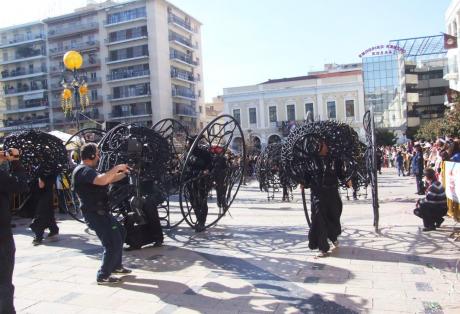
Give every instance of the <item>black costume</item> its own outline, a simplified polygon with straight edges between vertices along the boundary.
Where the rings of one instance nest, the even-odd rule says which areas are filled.
[[[311,182],[311,192],[312,224],[308,236],[310,249],[318,249],[323,252],[327,252],[330,247],[328,239],[333,242],[337,241],[337,237],[341,234],[341,228],[340,219],[342,211],[342,202],[338,190],[338,179],[345,178],[341,172],[341,165],[339,161],[326,157],[320,157],[318,161],[319,168],[317,176],[314,177],[315,182]]]
[[[202,172],[206,170],[210,171],[212,168],[212,162],[213,162],[211,153],[205,148],[207,147],[196,146],[191,153],[192,155],[190,161],[190,174],[192,179],[190,183],[187,185],[190,202],[194,209],[197,220],[197,231],[202,231],[205,225],[208,212],[208,207],[207,202],[208,194],[211,189],[211,185],[212,183],[209,176],[203,176]],[[193,179],[197,177],[199,179]]]
[[[15,313],[13,301],[14,287],[12,283],[15,255],[15,246],[11,226],[10,195],[13,193],[20,193],[28,191],[25,172],[19,161],[13,161],[11,164],[11,175],[4,170],[0,170],[0,313]]]
[[[54,195],[53,194],[53,186],[56,180],[56,175],[47,175],[39,178],[44,182],[44,187],[42,188],[35,189],[34,194],[36,193],[36,197],[33,198],[37,201],[35,204],[36,206],[34,218],[30,226],[31,230],[35,233],[35,238],[40,241],[42,240],[45,229],[49,228],[51,234],[58,234],[59,229],[56,223],[53,202]],[[38,188],[38,180],[37,179],[34,183]]]

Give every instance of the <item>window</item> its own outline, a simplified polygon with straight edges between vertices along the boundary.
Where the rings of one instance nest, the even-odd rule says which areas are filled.
[[[335,101],[328,101],[327,104],[327,109],[328,119],[336,119],[336,105]]]
[[[287,105],[287,120],[290,121],[295,121],[295,105],[293,104],[289,104],[291,105]]]
[[[249,108],[249,123],[251,124],[255,124],[257,123],[257,119],[256,114],[257,116],[256,109],[257,108]]]
[[[306,116],[309,111],[310,111],[313,117],[314,115],[314,108],[313,103],[305,103],[305,114]]]
[[[277,122],[277,115],[276,106],[270,106],[269,109],[269,122],[274,123],[272,122]]]
[[[238,123],[241,124],[240,109],[233,109],[233,116]]]
[[[97,101],[98,95],[98,94],[97,90],[91,90],[91,101]]]
[[[354,111],[354,100],[346,100],[345,103],[345,107],[346,117],[348,118],[353,117],[355,116]]]

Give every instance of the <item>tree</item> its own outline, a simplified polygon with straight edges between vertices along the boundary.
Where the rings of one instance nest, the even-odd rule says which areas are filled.
[[[395,134],[391,131],[383,129],[378,129],[380,130],[376,130],[376,135],[375,133],[376,139],[376,144],[379,146],[391,146],[395,144],[396,142],[396,138]]]
[[[447,136],[452,137],[460,137],[460,103],[455,103],[451,109],[444,112],[444,117],[437,119],[432,120],[425,124],[420,127],[416,135],[416,139],[433,140],[439,137]]]

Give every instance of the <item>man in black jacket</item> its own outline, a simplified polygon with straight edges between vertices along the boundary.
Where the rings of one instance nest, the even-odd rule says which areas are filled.
[[[19,160],[19,150],[12,148],[8,152],[0,151],[0,163],[10,161],[11,174],[0,169],[0,314],[15,313],[13,301],[14,287],[12,283],[15,255],[15,246],[11,226],[10,194],[17,193],[26,192],[28,188],[25,172]]]

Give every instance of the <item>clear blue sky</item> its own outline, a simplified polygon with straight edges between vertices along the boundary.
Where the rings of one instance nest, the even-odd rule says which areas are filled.
[[[221,93],[224,87],[240,86],[259,83],[269,79],[306,75],[308,71],[322,69],[324,63],[344,63],[359,62],[358,54],[367,47],[397,39],[438,34],[445,30],[444,15],[450,0],[315,0],[169,0],[203,23],[202,32],[205,93],[206,101]]]
[[[358,54],[367,47],[387,42],[392,39],[396,39],[437,34],[445,30],[444,14],[451,0],[276,0],[168,0],[202,22],[202,40],[205,93],[206,101],[221,93],[224,87],[229,87],[260,83],[268,79],[305,75],[309,71],[322,69],[324,63],[347,63],[359,61]],[[3,6],[0,12],[0,27],[23,23],[50,16],[71,12],[75,8],[85,5],[86,0],[14,0]]]

